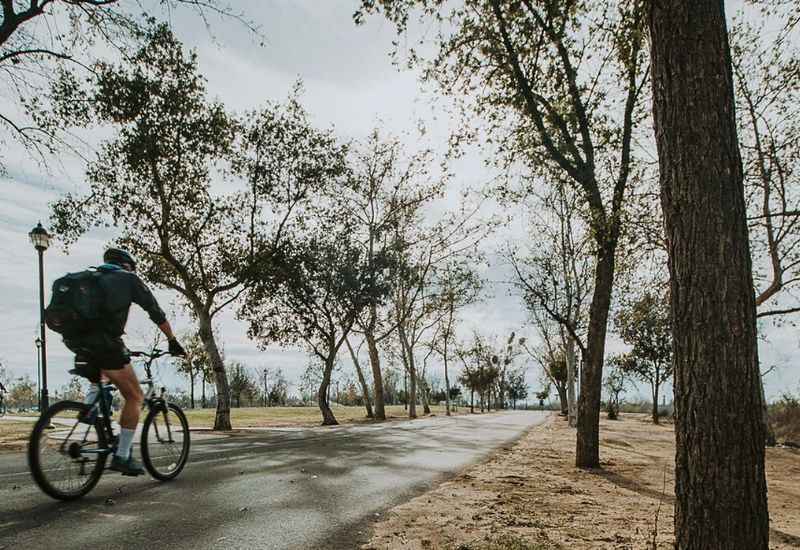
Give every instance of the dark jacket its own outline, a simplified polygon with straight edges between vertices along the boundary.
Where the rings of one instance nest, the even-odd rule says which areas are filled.
[[[155,324],[159,325],[166,321],[166,317],[152,293],[136,274],[124,270],[113,264],[104,264],[97,269],[103,274],[100,278],[100,285],[104,292],[106,299],[107,322],[103,329],[105,333],[111,336],[119,336],[124,333],[130,307],[133,302],[147,312],[150,318]]]

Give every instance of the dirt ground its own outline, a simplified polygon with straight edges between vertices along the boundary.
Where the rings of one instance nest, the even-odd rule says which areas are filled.
[[[0,451],[17,451],[25,449],[33,426],[33,422],[21,422],[4,420],[0,422]]]
[[[532,430],[517,443],[501,450],[486,462],[476,465],[427,493],[388,512],[374,528],[373,537],[364,549],[544,550],[559,549],[672,549],[673,533],[674,434],[672,425],[653,426],[645,415],[628,414],[619,421],[601,420],[601,469],[589,472],[574,468],[575,433],[562,418],[554,417]],[[800,548],[800,451],[784,448],[767,449],[767,463],[772,549]]]

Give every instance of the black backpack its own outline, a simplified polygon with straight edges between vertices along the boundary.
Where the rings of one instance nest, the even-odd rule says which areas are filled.
[[[102,272],[94,270],[87,270],[76,273],[70,273],[54,281],[52,291],[51,301],[45,311],[45,322],[50,329],[65,336],[70,337],[85,334],[102,325],[105,296],[99,282]]]

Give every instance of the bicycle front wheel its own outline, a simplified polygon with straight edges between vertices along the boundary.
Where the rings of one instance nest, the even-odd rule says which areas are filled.
[[[182,410],[174,403],[156,405],[151,408],[144,422],[142,432],[141,445],[142,461],[148,472],[155,478],[162,481],[172,480],[182,471],[188,459],[190,444],[190,436],[188,422]]]
[[[51,406],[39,419],[35,425],[31,435],[28,450],[28,461],[35,482],[47,495],[60,500],[74,500],[87,494],[97,483],[102,475],[104,466],[109,450],[102,437],[96,422],[92,424],[81,422],[89,412],[90,407],[78,402],[63,401]]]

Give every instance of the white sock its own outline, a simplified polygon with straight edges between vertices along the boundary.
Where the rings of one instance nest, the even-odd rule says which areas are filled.
[[[132,448],[135,431],[134,429],[121,428],[119,436],[117,449],[115,455],[120,458],[127,460],[131,455]]]

